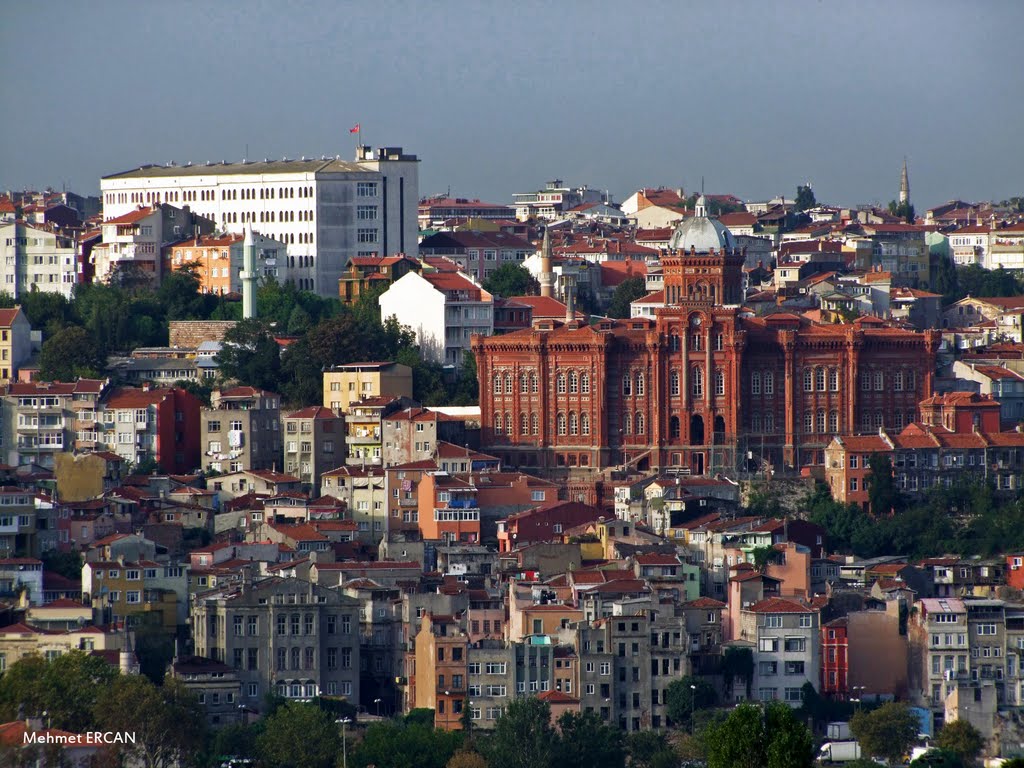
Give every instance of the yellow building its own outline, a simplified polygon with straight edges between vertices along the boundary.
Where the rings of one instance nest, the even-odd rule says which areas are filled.
[[[150,561],[129,562],[120,561],[87,562],[82,569],[83,600],[90,602],[102,623],[121,622],[131,626],[146,620],[145,614],[159,614],[159,624],[170,631],[187,621],[188,595],[188,569],[181,566],[168,566]]]
[[[369,362],[335,366],[323,372],[323,406],[337,412],[348,413],[351,404],[360,400],[385,396],[393,398],[402,397],[411,398],[413,392],[412,369],[408,366],[392,362]]]
[[[123,649],[124,634],[104,631],[93,626],[67,631],[46,630],[20,623],[0,628],[0,673],[25,656],[38,655],[50,660],[58,656],[77,650],[86,652],[115,650],[119,651]]]

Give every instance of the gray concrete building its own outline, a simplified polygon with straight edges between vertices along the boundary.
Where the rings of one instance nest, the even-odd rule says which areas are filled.
[[[282,444],[280,416],[280,395],[246,386],[238,386],[223,390],[215,390],[211,395],[211,406],[202,408],[200,414],[202,463],[203,469],[230,472],[280,468],[282,461]]]

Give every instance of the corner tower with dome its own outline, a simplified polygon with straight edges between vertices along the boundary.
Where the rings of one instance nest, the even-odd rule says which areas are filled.
[[[709,303],[715,305],[737,306],[742,303],[743,267],[744,255],[737,247],[732,233],[717,219],[708,216],[704,195],[697,200],[694,216],[683,220],[677,226],[670,240],[669,253],[661,258],[664,279],[666,304],[675,305],[686,303]]]

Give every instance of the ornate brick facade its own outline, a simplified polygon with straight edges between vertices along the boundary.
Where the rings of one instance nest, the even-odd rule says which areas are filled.
[[[918,402],[930,394],[938,334],[897,329],[875,318],[862,318],[853,324],[823,325],[786,312],[757,318],[739,307],[743,253],[727,247],[700,252],[692,247],[662,258],[667,306],[654,319],[604,320],[594,325],[548,321],[499,337],[473,337],[480,381],[483,448],[513,466],[545,468],[631,464],[641,469],[681,467],[697,474],[759,467],[765,459],[777,470],[824,463],[824,449],[833,436],[875,432],[882,426],[900,428],[916,418]]]

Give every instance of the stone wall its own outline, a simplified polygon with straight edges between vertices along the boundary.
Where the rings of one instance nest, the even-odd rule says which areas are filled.
[[[169,345],[173,347],[194,348],[204,341],[220,342],[228,330],[234,327],[237,321],[169,321]]]

